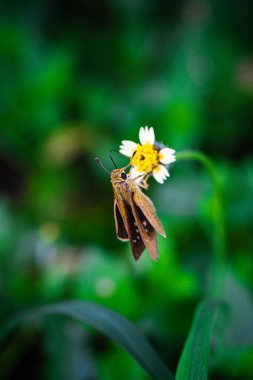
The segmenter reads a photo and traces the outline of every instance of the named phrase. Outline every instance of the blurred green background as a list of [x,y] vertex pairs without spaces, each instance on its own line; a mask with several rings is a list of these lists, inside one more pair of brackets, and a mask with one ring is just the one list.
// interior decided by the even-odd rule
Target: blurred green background
[[[209,265],[212,259],[211,234],[212,227],[211,206],[212,187],[207,173],[198,163],[178,161],[170,169],[171,176],[163,186],[151,179],[148,194],[156,205],[157,211],[168,235],[167,239],[159,238],[160,260],[154,264],[146,252],[138,263],[134,262],[128,245],[116,239],[113,215],[113,195],[109,177],[93,159],[98,155],[109,170],[113,168],[108,156],[109,149],[118,147],[122,139],[138,140],[139,127],[147,125],[155,127],[156,139],[177,150],[197,149],[211,156],[215,161],[222,180],[229,262],[243,289],[252,295],[253,281],[252,239],[253,216],[253,31],[252,24],[253,4],[250,0],[178,1],[174,2],[133,0],[77,1],[66,3],[59,1],[2,1],[0,7],[0,317],[2,323],[21,310],[61,300],[73,299],[94,301],[111,308],[139,325],[168,366],[175,371],[198,302],[205,292]],[[26,326],[11,336],[0,352],[0,379],[15,379],[22,374],[28,379],[118,379],[119,370],[123,379],[145,380],[147,376],[123,350],[97,332],[61,318],[50,317],[30,327]],[[253,379],[253,357],[252,340],[229,352],[211,363],[210,379]],[[126,165],[127,159],[114,154],[119,166]]]

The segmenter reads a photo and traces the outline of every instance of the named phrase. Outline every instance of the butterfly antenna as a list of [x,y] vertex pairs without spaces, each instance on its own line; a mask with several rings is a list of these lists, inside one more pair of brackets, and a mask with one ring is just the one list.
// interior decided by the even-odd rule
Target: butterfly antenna
[[107,173],[111,174],[104,166],[99,158],[96,157],[95,159],[98,163]]
[[[118,153],[121,154],[118,150],[114,149],[111,149],[110,152],[110,157],[112,161],[113,162],[116,169],[117,169],[117,167],[112,157],[111,152],[113,151]],[[120,169],[125,169],[131,165],[131,162],[122,168]],[[136,152],[134,152],[133,156],[134,156]]]
[[120,152],[114,149],[110,149],[109,155],[111,160],[113,163],[116,169],[118,169],[118,168],[112,156],[111,152],[114,151],[118,153]]

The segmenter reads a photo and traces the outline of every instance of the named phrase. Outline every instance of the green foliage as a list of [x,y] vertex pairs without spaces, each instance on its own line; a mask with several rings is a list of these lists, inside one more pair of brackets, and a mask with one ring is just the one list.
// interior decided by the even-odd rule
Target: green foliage
[[195,316],[194,321],[182,354],[177,371],[176,380],[186,380],[190,379],[207,380],[208,378],[209,359],[211,346],[213,327],[216,316],[220,306],[219,303],[212,301],[205,301],[199,306]]
[[[46,304],[57,305],[61,302],[92,302],[123,316],[141,329],[158,355],[177,376],[185,370],[184,361],[191,360],[190,369],[204,368],[203,373],[211,379],[252,380],[253,342],[252,320],[253,226],[253,160],[252,156],[253,122],[252,2],[245,0],[241,6],[235,1],[198,1],[163,2],[155,1],[72,2],[66,5],[62,2],[34,1],[0,2],[0,228],[0,321],[2,325],[24,310],[36,310]],[[30,325],[25,323],[2,343],[0,353],[0,375],[5,380],[23,376],[28,379],[117,379],[120,371],[123,379],[145,380],[148,376],[138,364],[120,348],[95,329],[83,328],[66,318],[38,318]],[[171,176],[162,187],[151,179],[148,194],[153,201],[167,234],[167,239],[159,238],[159,261],[153,264],[146,251],[139,262],[134,262],[128,244],[116,240],[113,216],[113,195],[108,175],[97,166],[93,158],[99,156],[107,168],[113,168],[107,153],[112,148],[117,149],[122,139],[137,140],[139,128],[146,125],[155,127],[156,139],[178,151],[178,159],[170,169]],[[219,313],[213,325],[215,304],[208,304],[210,299],[226,305],[224,313]],[[118,166],[124,166],[128,160],[114,153]],[[192,350],[201,339],[203,344],[197,357]],[[195,325],[202,327],[203,334],[199,335]],[[94,318],[101,318],[99,306]]]
[[79,302],[71,301],[42,307],[18,316],[14,319],[0,331],[0,339],[2,339],[18,324],[24,320],[28,319],[32,319],[53,314],[58,314],[72,318],[79,322],[86,323],[104,333],[123,347],[126,351],[130,353],[133,357],[150,375],[154,380],[173,379],[172,375],[157,355],[143,335],[133,324],[118,314],[105,308],[95,304],[86,302]]

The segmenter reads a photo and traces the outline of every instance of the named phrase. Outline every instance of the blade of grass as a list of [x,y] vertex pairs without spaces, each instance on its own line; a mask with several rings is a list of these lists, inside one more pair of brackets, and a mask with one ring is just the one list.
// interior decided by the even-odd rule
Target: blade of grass
[[8,334],[22,322],[36,318],[54,314],[62,315],[72,318],[78,322],[85,323],[100,331],[112,339],[127,351],[146,372],[150,375],[152,379],[158,380],[162,380],[166,379],[171,380],[175,378],[154,350],[147,340],[142,332],[135,325],[125,318],[113,311],[104,307],[91,302],[71,301],[67,301],[38,308],[21,314],[11,320],[0,329],[0,340],[5,338]]
[[176,373],[176,380],[207,380],[208,376],[208,367],[212,335],[214,322],[218,312],[222,304],[219,302],[206,300],[202,302],[197,309],[192,326],[183,350]]

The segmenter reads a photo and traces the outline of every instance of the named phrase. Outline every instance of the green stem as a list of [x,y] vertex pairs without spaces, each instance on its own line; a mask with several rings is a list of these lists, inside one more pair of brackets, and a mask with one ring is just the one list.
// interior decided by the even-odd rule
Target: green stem
[[213,224],[213,232],[212,236],[213,248],[214,256],[216,265],[223,265],[226,257],[225,238],[225,227],[223,211],[222,202],[222,195],[220,179],[216,167],[214,163],[209,157],[202,153],[197,151],[183,151],[176,154],[177,160],[195,160],[200,162],[206,168],[209,173],[212,180],[213,186],[212,208],[213,212],[212,214]]

